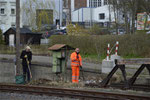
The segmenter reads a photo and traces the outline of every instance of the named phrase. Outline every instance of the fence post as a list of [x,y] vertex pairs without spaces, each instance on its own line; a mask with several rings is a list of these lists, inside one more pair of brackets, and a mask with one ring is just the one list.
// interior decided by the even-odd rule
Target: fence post
[[117,40],[116,45],[115,55],[118,55],[118,51],[119,43]]

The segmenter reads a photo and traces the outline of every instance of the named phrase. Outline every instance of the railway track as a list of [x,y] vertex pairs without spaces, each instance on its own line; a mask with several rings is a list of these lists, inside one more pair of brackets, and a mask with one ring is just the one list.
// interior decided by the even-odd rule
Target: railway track
[[116,83],[117,84],[112,84],[107,87],[110,87],[122,89],[130,89],[140,91],[150,92],[150,85],[145,85],[139,84],[135,84],[131,86],[130,87],[130,88],[124,86],[126,85],[122,84]]
[[83,90],[67,89],[53,88],[32,86],[16,85],[6,85],[0,84],[0,91],[3,92],[13,92],[13,93],[15,92],[23,94],[29,94],[40,95],[44,95],[60,97],[61,97],[78,98],[84,100],[150,100],[150,96],[137,95],[125,94],[118,93],[106,92],[91,91]]
[[[129,87],[124,85],[125,84],[119,83],[113,83],[104,88],[115,88],[125,90],[134,90],[139,91],[150,92],[150,85],[149,85],[135,84]],[[85,86],[90,87],[95,87],[100,88],[102,87],[98,84],[95,84],[91,83],[89,84],[85,84]]]

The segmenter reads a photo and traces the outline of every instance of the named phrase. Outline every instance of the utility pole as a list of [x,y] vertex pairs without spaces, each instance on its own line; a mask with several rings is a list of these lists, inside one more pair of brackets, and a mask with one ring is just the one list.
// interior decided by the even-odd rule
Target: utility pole
[[60,0],[59,1],[59,30],[60,28],[61,22],[61,18],[60,15],[61,17],[60,12]]
[[20,0],[16,0],[16,74],[19,75],[21,74],[21,70],[20,59]]

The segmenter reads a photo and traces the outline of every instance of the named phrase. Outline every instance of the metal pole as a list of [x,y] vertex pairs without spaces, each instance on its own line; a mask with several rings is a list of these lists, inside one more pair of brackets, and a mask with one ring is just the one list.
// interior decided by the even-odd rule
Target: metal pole
[[79,13],[80,7],[80,3],[78,3],[78,25],[79,23],[79,16],[80,18]]
[[79,8],[78,10],[78,25],[79,23]]
[[21,74],[20,60],[20,0],[16,0],[16,74]]
[[60,20],[61,20],[60,15],[60,0],[59,0],[59,30],[60,28],[61,21]]
[[92,26],[92,0],[90,0],[90,5],[89,3],[90,7],[90,29]]
[[108,0],[109,10],[109,24],[108,22],[109,26],[108,28],[110,28],[111,24],[111,11],[110,2]]

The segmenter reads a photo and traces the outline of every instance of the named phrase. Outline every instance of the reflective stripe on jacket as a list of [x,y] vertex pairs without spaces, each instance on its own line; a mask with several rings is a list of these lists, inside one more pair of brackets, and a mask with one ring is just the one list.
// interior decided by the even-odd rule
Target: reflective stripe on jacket
[[77,59],[77,53],[75,52],[73,52],[70,57],[71,61],[71,66],[82,66],[82,59],[80,54],[78,54],[79,59],[78,57]]

